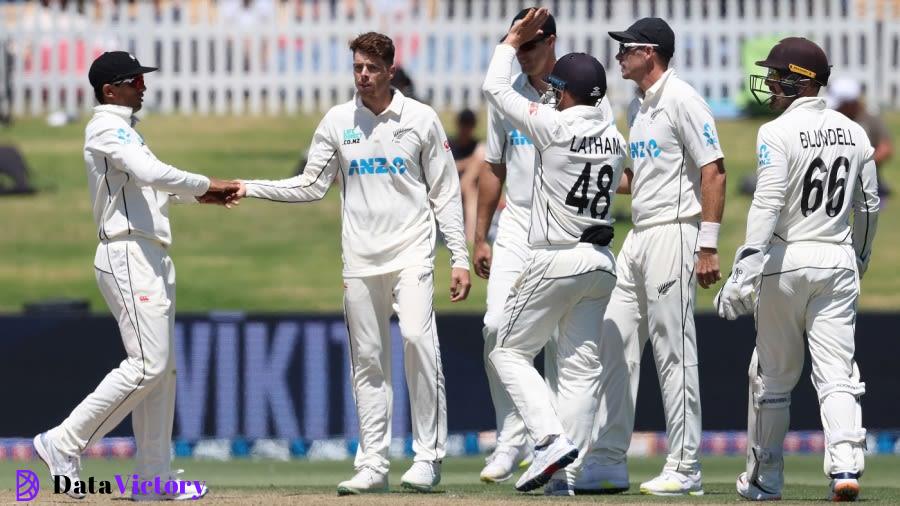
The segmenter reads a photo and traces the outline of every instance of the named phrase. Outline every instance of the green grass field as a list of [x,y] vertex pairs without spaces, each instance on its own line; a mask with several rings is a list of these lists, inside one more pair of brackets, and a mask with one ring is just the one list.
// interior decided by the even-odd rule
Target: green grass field
[[[208,497],[218,503],[262,504],[281,503],[308,504],[363,502],[352,498],[336,498],[335,485],[352,474],[352,462],[312,462],[304,460],[285,462],[238,460],[226,463],[202,461],[178,460],[173,467],[186,469],[185,479],[206,480],[211,491]],[[394,461],[390,477],[391,493],[377,496],[366,496],[363,500],[368,504],[488,503],[529,504],[550,499],[534,493],[525,495],[517,493],[513,488],[514,479],[500,485],[483,485],[477,479],[483,461],[480,457],[446,458],[442,474],[442,481],[435,493],[426,495],[405,493],[400,490],[400,477],[411,462],[407,461]],[[707,457],[704,461],[704,497],[658,498],[640,495],[637,491],[640,482],[650,478],[659,472],[663,462],[661,458],[631,459],[630,466],[632,489],[627,493],[614,496],[575,497],[568,499],[580,502],[679,503],[739,503],[734,487],[735,476],[743,470],[743,459],[738,457]],[[786,484],[783,497],[787,501],[808,502],[827,498],[828,484],[822,473],[821,456],[796,456],[786,458]],[[888,456],[868,457],[861,498],[871,504],[900,503],[900,457]],[[31,468],[37,472],[42,482],[42,490],[37,501],[55,500],[77,502],[64,496],[54,495],[45,468],[39,461],[23,462],[0,461],[0,502],[14,501],[15,469]],[[114,474],[129,474],[132,468],[128,460],[84,460],[83,479],[89,476],[112,481]],[[115,494],[111,496],[90,496],[89,501],[108,501],[119,496]],[[557,503],[561,498],[551,498]]]
[[[175,241],[171,252],[178,270],[178,305],[181,312],[221,309],[272,312],[339,311],[341,302],[339,196],[335,191],[316,204],[290,205],[247,200],[234,211],[210,206],[185,206],[171,211]],[[49,128],[40,120],[21,120],[11,128],[0,129],[0,144],[16,144],[26,157],[39,193],[33,196],[0,198],[0,212],[6,229],[0,242],[0,312],[18,312],[26,302],[58,297],[90,300],[93,312],[107,311],[94,282],[92,263],[96,240],[82,158],[84,117],[81,122],[61,128]],[[279,178],[291,175],[318,122],[319,117],[239,118],[170,117],[150,115],[139,127],[148,144],[162,160],[184,169],[220,177]],[[736,246],[742,242],[749,199],[738,195],[739,180],[755,168],[754,143],[760,120],[719,121],[719,130],[728,172],[728,197],[720,244],[720,264],[727,275]],[[892,310],[900,307],[900,232],[897,228],[900,208],[892,202],[882,216],[870,270],[864,282],[861,308],[868,310]],[[475,277],[469,301],[451,305],[448,295],[449,261],[445,250],[437,259],[437,308],[442,311],[483,312],[486,282]],[[900,189],[900,155],[883,169],[888,182]],[[699,311],[710,309],[714,290],[700,290]],[[900,145],[900,113],[887,117]],[[619,197],[613,205],[617,212],[629,214],[628,199]],[[618,249],[627,229],[626,222],[617,227],[614,249]]]

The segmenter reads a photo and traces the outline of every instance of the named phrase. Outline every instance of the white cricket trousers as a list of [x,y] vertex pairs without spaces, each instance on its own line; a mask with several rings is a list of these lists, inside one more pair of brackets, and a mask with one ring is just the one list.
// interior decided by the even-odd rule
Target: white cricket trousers
[[[775,244],[767,251],[764,271],[758,294],[756,351],[758,355],[758,374],[763,392],[790,394],[800,377],[805,355],[804,333],[808,343],[812,366],[812,382],[818,393],[826,443],[824,471],[826,475],[844,472],[863,472],[865,435],[862,425],[858,399],[864,391],[864,383],[859,383],[859,372],[854,360],[856,310],[859,293],[859,285],[854,252],[850,245],[811,243]],[[781,444],[776,441],[772,444],[780,449]]]
[[[598,347],[600,323],[615,284],[615,260],[608,248],[585,244],[565,249],[535,249],[508,298],[495,349],[490,354],[490,359],[533,440],[537,442],[550,435],[566,435],[579,447],[579,457],[571,467],[570,479],[574,477],[591,440],[597,407],[600,371]],[[551,338],[556,329],[560,329],[556,338],[556,392],[552,391],[533,366],[533,359]]]
[[176,381],[174,346],[175,294],[175,272],[173,263],[164,247],[155,242],[143,239],[131,239],[102,243],[97,247],[94,266],[99,288],[119,327],[127,357],[101,381],[95,390],[84,399],[60,425],[51,430],[51,435],[62,452],[77,456],[89,445],[101,438],[118,425],[127,414],[131,413],[136,446],[136,472],[144,476],[168,476],[170,469],[170,448],[175,407]]
[[387,473],[389,468],[388,455],[391,439],[391,425],[393,401],[392,390],[390,315],[396,311],[403,340],[404,367],[409,394],[415,461],[438,461],[444,458],[447,433],[446,393],[433,307],[434,291],[433,269],[429,267],[409,267],[383,275],[344,279],[344,311],[350,342],[351,373],[359,423],[360,440],[354,468],[370,467],[380,473]]
[[590,454],[603,464],[624,463],[634,427],[635,406],[640,373],[640,362],[645,343],[651,342],[662,395],[668,440],[668,454],[665,468],[682,472],[692,472],[700,470],[701,414],[698,369],[698,359],[694,312],[696,296],[695,255],[699,223],[671,223],[631,229],[617,258],[617,283],[604,318],[602,333],[601,361],[604,367],[600,387],[601,405],[598,414],[598,435]]
[[[510,203],[501,213],[496,240],[492,246],[492,262],[487,287],[487,307],[485,315],[483,332],[484,342],[483,356],[485,369],[495,413],[497,433],[497,449],[525,448],[528,442],[525,426],[489,358],[497,343],[498,330],[504,315],[505,304],[515,281],[522,273],[531,253],[527,236],[527,224],[530,214],[529,210],[521,211]],[[545,376],[549,372],[545,365]]]

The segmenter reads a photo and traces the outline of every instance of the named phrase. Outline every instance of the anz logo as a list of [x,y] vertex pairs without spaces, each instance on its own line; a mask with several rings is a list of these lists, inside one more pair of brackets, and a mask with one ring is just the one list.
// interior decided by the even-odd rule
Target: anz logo
[[655,139],[651,139],[648,141],[638,141],[629,143],[630,149],[630,154],[632,159],[649,157],[654,158],[658,157],[662,151]]
[[406,164],[403,158],[399,157],[395,157],[390,163],[387,158],[379,157],[373,158],[363,158],[351,160],[348,173],[349,176],[360,175],[358,176],[381,174],[404,174],[406,171]]
[[514,146],[529,145],[533,145],[532,141],[526,137],[523,133],[519,132],[517,129],[513,129],[509,134],[510,138],[510,144]]

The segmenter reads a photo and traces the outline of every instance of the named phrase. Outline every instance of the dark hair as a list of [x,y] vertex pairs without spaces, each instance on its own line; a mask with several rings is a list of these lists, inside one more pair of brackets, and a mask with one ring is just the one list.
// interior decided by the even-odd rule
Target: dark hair
[[355,38],[349,45],[350,50],[354,53],[359,52],[370,56],[374,56],[379,58],[389,66],[393,65],[395,50],[392,40],[385,35],[374,32],[367,32]]
[[458,125],[462,126],[471,127],[475,127],[477,122],[474,112],[469,109],[464,109],[458,113],[456,120]]
[[102,88],[103,86],[102,84],[99,86],[94,88],[94,93],[95,97],[99,104],[104,104]]
[[656,48],[654,48],[654,52],[658,55],[662,63],[668,68],[669,64],[670,61],[673,56],[674,55],[668,55],[656,50]]

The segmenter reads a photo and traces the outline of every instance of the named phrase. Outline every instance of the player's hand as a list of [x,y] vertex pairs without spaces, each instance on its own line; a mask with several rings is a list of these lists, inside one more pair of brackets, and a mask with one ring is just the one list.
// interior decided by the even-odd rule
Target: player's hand
[[239,204],[239,197],[237,200],[235,196],[241,189],[243,185],[237,181],[227,181],[214,178],[210,178],[210,184],[206,193],[197,198],[198,202],[209,204],[215,204],[224,206],[230,208]]
[[522,45],[543,33],[541,28],[550,16],[549,9],[543,8],[533,8],[527,13],[525,17],[517,21],[511,26],[509,31],[503,42],[517,49]]
[[492,247],[485,241],[476,241],[473,250],[473,264],[476,275],[484,279],[488,279],[490,274],[490,269],[492,261]]
[[720,272],[719,261],[716,249],[708,248],[701,248],[699,252],[695,269],[697,278],[700,285],[704,289],[708,288],[720,280],[722,276]]
[[451,284],[450,288],[451,302],[458,302],[466,299],[471,286],[470,278],[468,269],[462,268],[453,268],[451,272]]
[[718,315],[729,320],[733,320],[742,315],[752,313],[754,309],[758,283],[761,278],[764,256],[760,250],[753,248],[740,247],[737,252],[732,272],[716,296],[714,302]]

